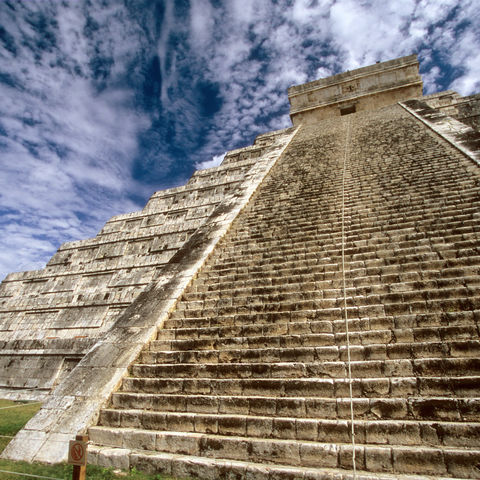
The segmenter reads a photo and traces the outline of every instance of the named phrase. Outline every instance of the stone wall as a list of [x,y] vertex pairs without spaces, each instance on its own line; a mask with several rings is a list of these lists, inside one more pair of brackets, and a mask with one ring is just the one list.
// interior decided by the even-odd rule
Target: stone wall
[[[363,112],[302,126],[252,198],[179,299],[154,340],[146,344],[99,417],[98,425],[89,428],[90,462],[107,467],[140,469],[181,478],[222,479],[311,480],[480,478],[479,351],[480,294],[478,208],[480,171],[461,143],[468,128],[415,100],[372,112]],[[352,470],[351,423],[355,427],[356,475]]]
[[395,104],[396,102],[416,97],[422,94],[422,81],[418,72],[419,66],[416,55],[411,55],[393,60],[357,69],[289,88],[288,95],[291,107],[290,116],[294,125],[309,123],[315,123],[321,120],[354,112],[375,110],[385,106]]
[[274,133],[258,137],[255,145],[228,152],[221,166],[195,172],[186,185],[154,193],[142,211],[116,216],[110,219],[95,238],[62,244],[43,270],[9,274],[0,286],[0,395],[5,398],[22,399],[40,399],[78,363],[83,356],[148,285],[157,279],[163,268],[200,226],[204,224],[220,202],[230,193],[235,192],[252,166],[262,162],[262,158],[277,147],[278,135]]
[[464,123],[477,130],[480,130],[480,94],[477,94],[463,97],[453,90],[449,90],[422,97],[421,99],[427,103],[431,107],[436,109],[444,114],[452,117]]
[[[3,395],[50,392],[39,413],[20,431],[1,455],[8,459],[51,462],[65,461],[69,439],[88,429],[91,441],[89,461],[107,467],[134,468],[186,478],[351,479],[354,457],[361,478],[480,478],[478,329],[480,320],[478,200],[479,194],[480,134],[466,125],[475,115],[476,95],[464,102],[455,92],[422,98],[401,98],[419,89],[414,55],[296,87],[291,91],[308,100],[304,126],[263,135],[250,147],[229,153],[220,167],[195,173],[185,186],[154,194],[142,212],[112,218],[94,239],[63,245],[43,271],[10,275],[3,284]],[[321,105],[309,94],[332,87],[338,91]],[[350,434],[352,423],[356,433],[356,447]],[[378,108],[394,100],[400,104]]]
[[4,458],[32,461],[57,462],[66,460],[68,441],[96,421],[101,407],[116,388],[145,344],[151,340],[175,306],[185,289],[214,250],[217,244],[230,228],[232,222],[242,210],[296,133],[296,129],[287,129],[259,137],[257,146],[263,146],[262,155],[258,157],[237,187],[225,195],[208,218],[177,251],[163,267],[155,279],[118,317],[110,328],[98,340],[69,374],[50,392],[37,415],[33,417],[9,444],[2,454]]

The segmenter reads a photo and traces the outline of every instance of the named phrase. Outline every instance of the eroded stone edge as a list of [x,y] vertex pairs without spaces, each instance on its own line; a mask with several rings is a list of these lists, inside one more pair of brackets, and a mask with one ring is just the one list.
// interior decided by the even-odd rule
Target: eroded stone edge
[[473,160],[476,164],[480,166],[480,133],[475,130],[471,127],[449,116],[447,116],[435,109],[429,106],[424,102],[420,100],[410,100],[403,102],[399,102],[399,105],[456,148]]

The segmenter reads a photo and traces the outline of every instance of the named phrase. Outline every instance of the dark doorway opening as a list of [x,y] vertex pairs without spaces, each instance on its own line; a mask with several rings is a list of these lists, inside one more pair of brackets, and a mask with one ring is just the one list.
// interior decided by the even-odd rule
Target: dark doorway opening
[[340,107],[340,112],[341,116],[354,113],[356,112],[356,106],[354,105],[352,105],[347,107],[341,108]]

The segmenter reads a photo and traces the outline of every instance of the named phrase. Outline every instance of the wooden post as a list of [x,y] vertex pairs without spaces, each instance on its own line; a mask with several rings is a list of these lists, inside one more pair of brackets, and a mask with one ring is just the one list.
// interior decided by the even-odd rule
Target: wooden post
[[[87,455],[86,448],[84,454],[85,459],[84,464],[80,465],[77,464],[73,466],[72,480],[85,480],[86,478],[86,457]],[[88,442],[88,435],[77,435],[76,437],[76,441],[84,442]]]

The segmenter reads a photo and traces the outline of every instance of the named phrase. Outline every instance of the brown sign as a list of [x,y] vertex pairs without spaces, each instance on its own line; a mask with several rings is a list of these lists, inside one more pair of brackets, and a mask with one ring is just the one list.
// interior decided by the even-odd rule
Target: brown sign
[[82,466],[87,464],[87,443],[82,441],[75,440],[69,442],[69,448],[68,463],[73,465]]

